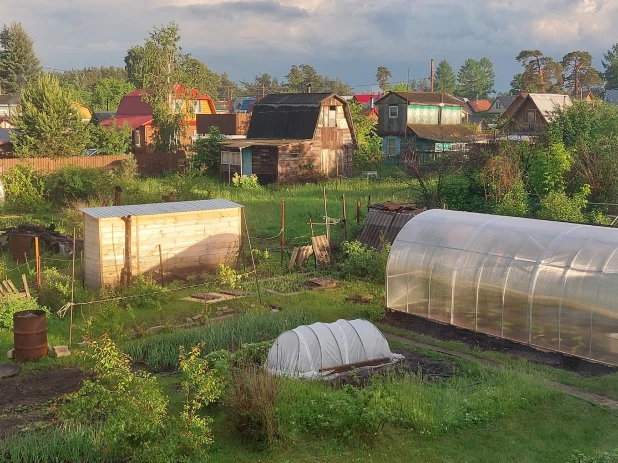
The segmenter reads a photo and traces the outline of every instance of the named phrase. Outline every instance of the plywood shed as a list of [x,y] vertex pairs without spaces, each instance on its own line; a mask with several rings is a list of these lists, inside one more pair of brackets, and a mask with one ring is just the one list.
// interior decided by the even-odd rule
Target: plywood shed
[[84,219],[84,260],[85,284],[94,289],[129,281],[137,275],[160,271],[162,266],[164,273],[183,274],[216,270],[221,262],[229,266],[236,261],[241,241],[241,223],[242,206],[226,199],[205,200],[88,208],[81,209]]
[[390,309],[409,313],[491,335],[600,362],[618,365],[618,229],[605,227],[435,209],[418,214],[406,223],[391,247],[386,272],[387,305]]

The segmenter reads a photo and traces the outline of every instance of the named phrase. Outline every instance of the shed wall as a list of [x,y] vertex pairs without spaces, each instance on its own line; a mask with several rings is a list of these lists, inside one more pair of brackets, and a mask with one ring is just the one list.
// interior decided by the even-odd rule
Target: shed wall
[[418,215],[407,223],[394,241],[387,266],[387,306],[394,310],[403,311],[488,334],[607,363],[618,365],[618,309],[615,303],[618,298],[618,230],[611,228],[451,211],[431,210]]
[[90,287],[97,288],[101,286],[101,264],[99,232],[99,220],[84,214],[84,267],[89,270],[84,273],[84,283]]
[[[160,257],[163,262],[163,271],[178,274],[185,274],[194,271],[211,271],[216,269],[220,263],[232,264],[238,256],[241,233],[241,208],[168,214],[133,216],[131,220],[131,271],[133,276],[160,270]],[[119,218],[106,218],[100,220],[100,283],[105,286],[117,284],[120,280],[125,258],[125,223]],[[95,284],[95,277],[89,277],[94,287],[101,286]],[[96,274],[94,268],[88,268],[87,274],[91,273]]]

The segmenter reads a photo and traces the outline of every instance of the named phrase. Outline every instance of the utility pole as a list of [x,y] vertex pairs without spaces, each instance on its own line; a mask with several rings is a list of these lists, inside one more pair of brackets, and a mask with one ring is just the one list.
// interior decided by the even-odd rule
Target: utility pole
[[430,92],[434,93],[434,59],[431,59],[430,70]]

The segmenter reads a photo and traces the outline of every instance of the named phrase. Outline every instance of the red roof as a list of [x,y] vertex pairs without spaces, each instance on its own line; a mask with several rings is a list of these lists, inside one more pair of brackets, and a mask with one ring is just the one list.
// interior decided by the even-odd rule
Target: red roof
[[152,116],[153,111],[150,105],[142,100],[143,89],[138,89],[125,95],[121,100],[116,114],[116,118],[135,116]]
[[374,98],[374,101],[376,101],[384,95],[382,94],[355,94],[353,97],[356,101],[364,105],[370,102],[372,97]]
[[467,103],[474,113],[476,113],[489,110],[491,106],[491,102],[488,100],[468,100]]
[[120,116],[116,115],[116,117],[110,118],[105,120],[100,123],[100,125],[107,126],[111,125],[112,121],[115,121],[116,125],[120,126],[126,123],[134,130],[142,126],[150,124],[152,121],[152,115],[136,116]]

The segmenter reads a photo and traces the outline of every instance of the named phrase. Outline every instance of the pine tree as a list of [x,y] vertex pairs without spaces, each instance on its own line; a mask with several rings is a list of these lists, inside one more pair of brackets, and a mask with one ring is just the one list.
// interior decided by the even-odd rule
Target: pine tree
[[20,156],[33,157],[66,157],[81,154],[85,148],[89,138],[88,127],[82,121],[73,105],[70,95],[60,87],[57,77],[47,74],[43,74],[34,78],[23,88],[21,98],[22,111],[15,119],[16,131],[14,137],[15,152]]
[[434,89],[436,92],[440,92],[452,94],[455,93],[457,87],[456,76],[452,67],[446,60],[442,60],[438,65],[435,72],[435,76]]
[[32,79],[36,77],[41,71],[40,63],[34,51],[33,41],[20,23],[14,22],[9,25],[5,24],[0,32],[0,85],[1,89],[0,93],[6,93],[13,94],[18,93],[23,86]]
[[604,60],[602,63],[604,70],[603,76],[605,81],[605,86],[606,90],[614,89],[618,89],[618,43],[615,43],[604,55]]
[[389,78],[393,76],[386,66],[379,66],[377,69],[376,80],[381,89],[385,92],[389,90],[389,82],[388,84]]
[[457,75],[457,79],[459,83],[458,90],[458,95],[472,99],[486,98],[489,92],[493,89],[495,76],[493,69],[493,65],[488,58],[481,58],[481,60],[467,59]]
[[590,91],[592,87],[601,84],[601,79],[599,73],[592,66],[592,57],[589,52],[581,51],[575,51],[565,55],[562,61],[563,73],[563,79],[565,90],[572,95],[577,96],[584,90]]

